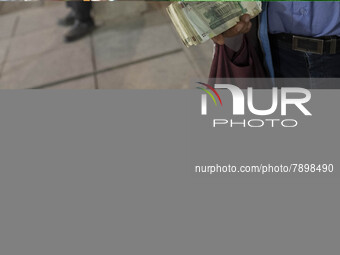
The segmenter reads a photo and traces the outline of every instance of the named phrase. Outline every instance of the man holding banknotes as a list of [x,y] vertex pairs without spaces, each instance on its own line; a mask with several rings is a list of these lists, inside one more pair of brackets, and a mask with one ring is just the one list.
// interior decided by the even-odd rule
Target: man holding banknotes
[[[263,2],[258,31],[258,35],[265,60],[267,70],[272,77],[281,78],[279,77],[290,78],[294,77],[315,78],[319,78],[340,77],[340,2],[291,2]],[[213,38],[214,42],[220,45],[225,44],[237,50],[236,46],[242,44],[242,35],[246,34],[250,31],[252,26],[249,15],[245,14],[240,18],[240,22],[235,26],[223,33]]]
[[[224,34],[227,36],[232,36],[235,42],[233,30],[240,34],[233,50],[224,45],[224,39],[222,35],[221,36],[222,45],[216,45],[213,59],[210,70],[209,79],[210,84],[218,81],[214,79],[238,77],[266,77],[263,67],[263,64],[257,52],[260,52],[257,42],[256,33],[254,29],[244,37],[242,34],[246,33],[250,30],[251,26],[249,22],[250,18],[254,18],[261,13],[261,1],[202,1],[200,2],[178,1],[173,3],[166,9],[169,15],[179,36],[184,44],[189,47],[204,43],[215,37],[218,39],[218,35]],[[243,27],[244,22],[248,24]],[[256,18],[251,20],[256,22]]]

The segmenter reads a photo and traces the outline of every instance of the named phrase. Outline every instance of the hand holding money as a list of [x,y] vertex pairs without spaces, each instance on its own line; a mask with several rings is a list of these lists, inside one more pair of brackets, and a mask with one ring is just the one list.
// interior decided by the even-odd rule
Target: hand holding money
[[222,45],[225,43],[224,38],[233,37],[237,36],[238,35],[247,33],[251,30],[252,24],[250,21],[250,17],[248,14],[244,14],[244,15],[240,17],[240,22],[239,22],[233,27],[229,29],[221,34],[214,37],[211,39],[217,44]]
[[261,2],[257,1],[247,2],[188,2],[183,1],[172,3],[167,9],[169,15],[177,31],[183,42],[187,47],[205,42],[212,38],[218,43],[222,43],[222,37],[231,37],[239,34],[248,32],[251,27],[250,19],[258,15],[261,11]]

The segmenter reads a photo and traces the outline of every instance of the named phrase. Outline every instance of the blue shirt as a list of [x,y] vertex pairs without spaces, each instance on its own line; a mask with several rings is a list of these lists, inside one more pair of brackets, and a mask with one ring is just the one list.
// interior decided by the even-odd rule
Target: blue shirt
[[335,36],[340,36],[340,2],[312,2],[308,1],[306,2],[270,2],[268,5],[268,18],[269,32],[273,34],[278,33],[288,33],[298,35],[316,37],[337,35]]

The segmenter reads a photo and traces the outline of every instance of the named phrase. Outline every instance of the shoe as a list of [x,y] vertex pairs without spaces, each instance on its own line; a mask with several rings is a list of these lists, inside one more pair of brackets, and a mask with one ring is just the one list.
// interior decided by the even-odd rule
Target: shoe
[[62,26],[72,26],[75,22],[75,15],[73,11],[69,12],[64,18],[58,20],[58,24]]
[[65,36],[65,42],[72,42],[82,38],[87,35],[91,33],[95,27],[93,22],[83,22],[75,21],[75,23],[73,27],[71,29]]

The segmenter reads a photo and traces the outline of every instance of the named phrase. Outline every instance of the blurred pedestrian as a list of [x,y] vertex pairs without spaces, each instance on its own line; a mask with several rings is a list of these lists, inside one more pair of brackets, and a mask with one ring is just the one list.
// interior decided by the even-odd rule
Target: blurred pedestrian
[[95,26],[93,20],[91,16],[91,12],[92,4],[90,0],[85,2],[81,1],[69,1],[65,3],[67,7],[71,8],[71,10],[64,18],[60,19],[58,23],[63,26],[73,26],[66,34],[64,38],[66,42],[72,42],[82,38],[92,32]]

